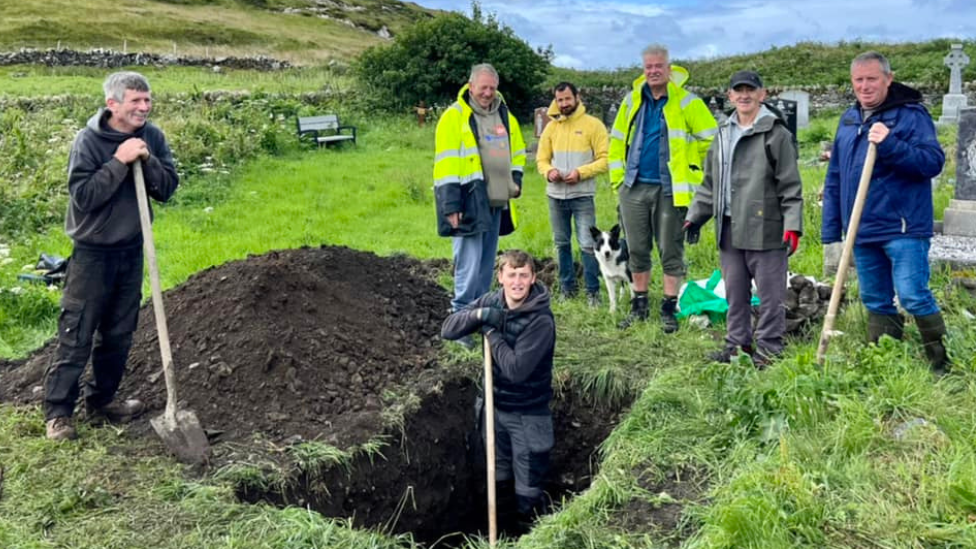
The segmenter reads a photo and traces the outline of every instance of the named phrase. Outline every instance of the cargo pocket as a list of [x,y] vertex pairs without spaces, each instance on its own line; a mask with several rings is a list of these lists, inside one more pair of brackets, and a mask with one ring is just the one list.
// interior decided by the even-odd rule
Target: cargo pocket
[[83,315],[85,305],[85,301],[74,298],[64,295],[61,300],[61,311],[58,324],[59,328],[59,343],[73,347],[80,347],[82,342],[80,334]]
[[522,416],[529,456],[529,486],[534,487],[541,487],[549,468],[550,452],[554,444],[552,419],[550,415],[538,416],[527,416]]

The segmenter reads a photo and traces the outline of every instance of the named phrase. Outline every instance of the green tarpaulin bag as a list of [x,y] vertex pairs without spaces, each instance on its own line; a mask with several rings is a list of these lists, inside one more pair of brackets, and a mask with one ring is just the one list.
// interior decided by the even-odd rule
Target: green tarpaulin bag
[[[685,318],[692,315],[707,315],[711,323],[724,321],[728,307],[726,299],[716,294],[714,290],[722,280],[720,270],[716,269],[702,287],[698,281],[689,281],[679,299],[679,311],[676,318]],[[755,306],[759,304],[758,296],[752,296],[751,304]]]

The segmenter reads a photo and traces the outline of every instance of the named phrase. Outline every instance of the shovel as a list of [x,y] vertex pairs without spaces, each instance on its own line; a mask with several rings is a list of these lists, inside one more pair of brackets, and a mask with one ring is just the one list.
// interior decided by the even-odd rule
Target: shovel
[[207,457],[209,445],[206,435],[195,413],[189,410],[177,410],[177,398],[176,377],[174,369],[155,250],[148,202],[142,168],[141,158],[132,163],[145,253],[148,262],[153,306],[167,392],[167,401],[164,414],[150,420],[152,427],[168,448],[182,462],[196,464],[204,463]]
[[496,488],[495,433],[494,428],[493,384],[492,365],[492,359],[489,341],[486,335],[484,341],[485,364],[484,399],[484,408],[486,427],[487,481],[488,509],[489,535],[489,543],[491,548],[496,547],[497,537]]
[[841,257],[822,331],[817,352],[817,361],[819,365],[823,365],[829,340],[833,333],[833,328],[846,278],[861,217],[871,180],[872,173],[876,158],[876,144],[869,143],[865,161],[861,174]]

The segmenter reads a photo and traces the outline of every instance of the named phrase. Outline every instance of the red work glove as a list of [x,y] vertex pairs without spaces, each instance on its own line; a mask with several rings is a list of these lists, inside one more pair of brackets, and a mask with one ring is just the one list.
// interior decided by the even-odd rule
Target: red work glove
[[800,235],[795,231],[788,230],[784,232],[783,241],[785,243],[788,245],[788,257],[792,255],[796,252],[799,243]]

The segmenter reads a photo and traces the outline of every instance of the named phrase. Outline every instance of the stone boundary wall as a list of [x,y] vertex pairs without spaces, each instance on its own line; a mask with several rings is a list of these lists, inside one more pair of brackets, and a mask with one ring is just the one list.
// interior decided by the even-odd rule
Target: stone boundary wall
[[94,49],[87,51],[64,49],[55,49],[39,50],[26,48],[13,52],[0,52],[0,66],[22,64],[53,66],[87,66],[107,68],[117,68],[129,66],[204,66],[251,70],[272,71],[291,67],[289,62],[266,57],[218,57],[210,58],[177,56],[169,54],[141,53],[126,53],[105,49]]
[[[768,90],[770,98],[775,98],[779,93],[789,90],[801,90],[810,94],[810,111],[811,117],[824,110],[845,108],[854,103],[855,99],[852,89],[848,86],[826,85],[808,85],[804,86],[770,86]],[[613,120],[608,118],[608,114],[617,108],[629,89],[606,86],[602,87],[584,87],[579,90],[588,112],[604,120],[607,125],[612,124]],[[923,95],[925,105],[931,110],[942,103],[943,95],[947,93],[948,89],[936,89],[935,85],[906,83],[906,85],[919,90]],[[702,97],[725,96],[726,90],[689,86],[689,90]],[[969,105],[976,105],[976,82],[965,82],[962,91],[967,95]],[[535,106],[548,106],[553,98],[546,94],[535,98]]]

